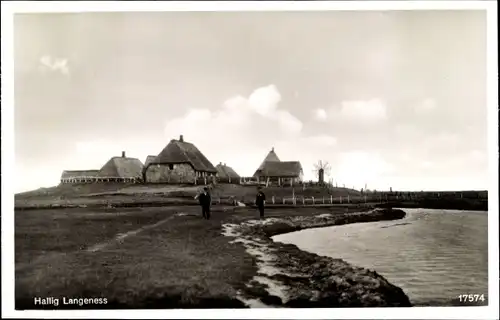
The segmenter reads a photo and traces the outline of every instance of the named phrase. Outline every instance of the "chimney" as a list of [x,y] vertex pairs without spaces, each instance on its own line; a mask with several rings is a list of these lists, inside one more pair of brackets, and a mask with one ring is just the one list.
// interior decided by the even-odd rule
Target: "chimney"
[[222,165],[222,162],[220,162],[219,165]]
[[274,148],[273,146],[271,152],[274,152]]
[[184,142],[183,135],[180,135],[179,141],[182,142]]
[[122,151],[122,158],[125,158],[126,157],[125,152],[126,151]]

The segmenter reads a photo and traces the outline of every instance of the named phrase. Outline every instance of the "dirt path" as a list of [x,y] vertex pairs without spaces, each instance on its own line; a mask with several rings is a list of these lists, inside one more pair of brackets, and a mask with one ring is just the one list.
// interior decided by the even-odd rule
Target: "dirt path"
[[89,252],[94,252],[99,251],[115,243],[119,243],[123,242],[125,238],[136,235],[144,231],[156,228],[176,218],[177,217],[187,215],[182,213],[177,213],[154,224],[148,225],[143,226],[137,229],[122,233],[117,234],[113,239],[93,245],[85,250]]

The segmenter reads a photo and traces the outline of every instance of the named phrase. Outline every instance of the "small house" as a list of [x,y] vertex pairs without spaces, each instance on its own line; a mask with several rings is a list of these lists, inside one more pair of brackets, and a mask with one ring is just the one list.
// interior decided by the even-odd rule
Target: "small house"
[[258,182],[275,182],[279,185],[288,184],[292,185],[296,183],[302,182],[303,178],[303,170],[300,162],[296,161],[280,161],[273,147],[259,167],[254,174],[254,178],[256,178]]
[[100,170],[64,170],[61,176],[60,182],[63,183],[82,183],[95,182],[97,179],[97,175],[99,171]]
[[239,182],[240,178],[240,177],[233,168],[232,168],[224,163],[224,165],[221,161],[216,167],[217,171],[217,177],[219,182],[228,183],[235,183]]
[[146,166],[144,175],[147,183],[170,183],[174,184],[187,183],[191,183],[196,184],[199,179],[212,180],[217,176],[217,170],[198,148],[194,144],[185,141],[181,134],[178,140],[172,139],[162,151],[157,155],[155,159]]
[[143,178],[143,164],[139,159],[135,158],[126,157],[125,151],[124,153],[123,151],[121,157],[113,157],[107,162],[104,165],[99,171],[97,175],[98,182],[141,182]]
[[303,171],[300,161],[284,161],[276,162],[270,161],[265,163],[265,164],[261,171],[260,176],[264,181],[274,182],[281,186],[286,184],[293,185],[302,182],[303,178]]

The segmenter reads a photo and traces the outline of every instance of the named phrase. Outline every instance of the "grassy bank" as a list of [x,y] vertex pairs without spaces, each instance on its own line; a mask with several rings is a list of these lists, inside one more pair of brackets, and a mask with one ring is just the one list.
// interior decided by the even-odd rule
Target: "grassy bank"
[[[213,217],[209,222],[200,218],[199,208],[188,206],[171,206],[156,208],[87,208],[15,211],[16,309],[47,308],[51,309],[70,308],[244,308],[247,300],[258,300],[268,305],[301,306],[386,306],[410,305],[408,299],[400,289],[393,286],[374,272],[353,267],[342,261],[303,252],[296,247],[273,243],[270,239],[271,235],[310,227],[397,218],[402,216],[400,211],[389,211],[358,214],[346,213],[346,208],[317,208],[269,209],[267,223],[259,226],[248,227],[248,223],[256,217],[256,211],[249,208],[235,209],[221,206],[214,208]],[[260,259],[251,254],[245,244],[230,241],[238,238],[222,235],[226,225],[241,226],[239,238],[251,237],[273,252],[273,267],[285,270],[267,279],[285,285],[288,299],[277,298],[261,283]],[[99,305],[75,305],[43,306],[34,304],[35,297],[82,298],[106,298],[108,303]]]
[[[342,213],[333,213],[310,216],[292,216],[275,218],[258,222],[252,221],[234,225],[228,224],[224,225],[227,234],[235,237],[247,247],[247,251],[251,253],[256,257],[259,268],[258,274],[244,292],[251,299],[256,299],[252,294],[260,289],[260,293],[266,303],[276,306],[295,307],[386,307],[411,306],[409,299],[400,288],[394,286],[374,271],[353,266],[340,259],[334,259],[303,251],[294,245],[272,242],[271,237],[275,235],[310,228],[355,223],[400,219],[406,215],[402,210],[375,210],[366,212]],[[262,287],[268,289],[263,292]],[[274,291],[276,295],[269,294]]]

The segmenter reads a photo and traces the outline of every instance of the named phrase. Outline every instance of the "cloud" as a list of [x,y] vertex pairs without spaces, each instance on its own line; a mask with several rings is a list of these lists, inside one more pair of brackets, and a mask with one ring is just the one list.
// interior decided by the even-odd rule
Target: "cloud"
[[382,100],[378,99],[373,99],[369,100],[345,101],[344,100],[341,104],[340,114],[343,118],[356,121],[378,121],[387,119],[387,109],[385,104]]
[[248,105],[252,109],[257,113],[263,116],[273,116],[273,112],[275,112],[279,103],[281,99],[281,96],[277,89],[275,85],[269,85],[265,87],[261,87],[257,89],[251,94],[247,100]]
[[321,108],[314,110],[314,118],[319,121],[324,121],[339,122],[353,124],[369,124],[371,123],[376,124],[388,119],[387,107],[384,101],[380,99],[372,99],[368,100],[346,100],[341,102],[340,105],[336,105],[326,110]]
[[49,55],[46,55],[40,58],[40,64],[42,71],[46,71],[59,72],[63,74],[64,75],[69,75],[68,59],[60,58],[55,58]]
[[328,117],[327,113],[325,109],[319,108],[314,111],[314,118],[319,121],[326,121]]
[[423,114],[428,114],[435,110],[437,106],[436,100],[429,98],[424,100],[421,103],[417,104],[414,108],[416,114],[425,115]]
[[338,155],[337,165],[335,165],[332,171],[333,179],[340,184],[344,184],[349,187],[354,186],[358,188],[362,188],[366,182],[369,185],[384,185],[387,180],[387,176],[395,171],[393,165],[386,161],[380,154],[367,152],[360,150],[356,151],[348,152],[343,152]]
[[230,98],[223,102],[219,108],[211,109],[190,109],[181,116],[167,120],[164,132],[167,140],[178,138],[181,133],[186,140],[195,143],[200,149],[214,163],[221,161],[230,164],[244,172],[239,174],[252,174],[270,149],[281,141],[292,141],[302,138],[303,123],[289,111],[280,107],[281,95],[276,86],[273,84],[255,89],[247,98],[239,95]]

